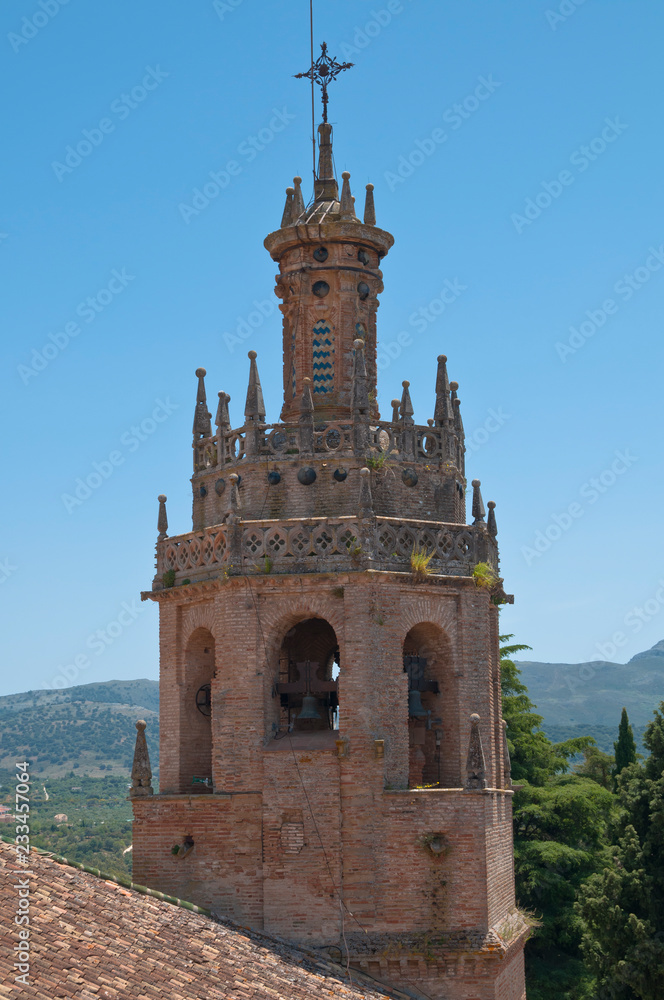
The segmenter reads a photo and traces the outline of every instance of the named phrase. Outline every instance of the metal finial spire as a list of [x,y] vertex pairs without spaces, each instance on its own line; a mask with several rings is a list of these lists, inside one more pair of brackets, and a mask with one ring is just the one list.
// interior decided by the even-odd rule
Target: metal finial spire
[[321,44],[321,54],[308,71],[294,75],[296,79],[307,78],[320,86],[322,91],[323,113],[323,123],[328,123],[327,111],[329,99],[328,90],[328,85],[343,71],[351,68],[354,64],[349,62],[339,63],[336,59],[329,56],[327,52],[327,46],[325,42]]

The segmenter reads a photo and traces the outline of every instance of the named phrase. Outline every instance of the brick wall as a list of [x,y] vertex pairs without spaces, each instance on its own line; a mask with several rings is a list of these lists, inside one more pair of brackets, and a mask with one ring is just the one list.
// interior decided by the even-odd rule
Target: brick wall
[[[360,483],[359,470],[366,465],[365,459],[338,457],[332,451],[327,454],[261,461],[246,459],[221,469],[197,473],[192,479],[193,527],[197,529],[218,524],[230,509],[230,473],[237,472],[243,477],[238,491],[244,519],[353,516],[357,514]],[[374,508],[379,516],[433,520],[448,523],[465,523],[465,503],[457,504],[454,497],[457,473],[443,474],[435,464],[430,468],[420,463],[401,462],[392,462],[381,471],[372,471],[371,484]],[[318,475],[312,485],[303,485],[297,478],[298,471],[304,466],[313,467]],[[412,488],[402,481],[402,471],[415,468],[418,476],[418,483]],[[266,475],[273,470],[280,472],[281,480],[277,485],[269,485]],[[349,474],[342,483],[334,479],[333,474],[337,468],[344,468]],[[221,496],[216,492],[215,485],[220,479],[224,481]],[[205,488],[205,496],[200,496],[201,487]],[[446,491],[443,487],[447,482],[451,487]]]
[[[346,940],[354,964],[377,963],[396,985],[416,979],[424,993],[446,1000],[522,1000],[521,941],[502,943],[493,930],[514,910],[510,791],[503,788],[496,612],[486,593],[465,578],[433,578],[415,586],[409,574],[370,572],[325,575],[237,577],[158,593],[161,608],[162,788],[182,793],[135,800],[135,880],[213,908],[234,919],[296,941],[341,947]],[[328,655],[336,637],[340,653],[340,731],[275,733],[286,717],[275,689],[296,624],[309,621],[302,635],[311,635],[311,657]],[[424,656],[441,693],[424,693],[423,704],[442,720],[441,789],[408,789],[414,744],[423,750],[427,778],[436,766],[434,730],[408,719],[408,679],[403,668],[403,651]],[[201,749],[193,726],[196,690],[209,664],[214,649],[211,728],[214,795],[190,795],[186,780]],[[480,713],[488,789],[463,791],[472,712]],[[170,849],[189,835],[196,846],[184,857],[174,857]],[[321,622],[321,643],[316,640],[316,618]]]
[[[261,795],[231,796],[190,795],[134,799],[133,856],[133,878],[135,882],[215,910],[236,921],[261,929],[263,920],[262,839],[262,818]],[[194,839],[194,848],[181,858],[172,854],[172,847],[183,844],[186,836]]]

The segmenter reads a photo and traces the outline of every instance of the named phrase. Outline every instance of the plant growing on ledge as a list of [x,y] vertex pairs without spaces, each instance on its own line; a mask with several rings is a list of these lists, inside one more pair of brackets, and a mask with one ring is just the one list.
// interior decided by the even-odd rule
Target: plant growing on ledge
[[373,471],[377,472],[389,467],[387,452],[381,450],[374,454],[367,455],[365,461],[366,466]]
[[499,581],[497,574],[489,564],[485,562],[478,562],[474,567],[472,575],[476,586],[491,591],[495,589]]
[[162,583],[165,588],[172,588],[175,583],[176,573],[175,569],[169,569],[163,573],[162,578]]
[[273,567],[273,562],[272,558],[268,554],[264,554],[260,562],[256,566],[260,571],[266,575],[270,573]]
[[361,545],[356,537],[354,535],[346,541],[346,546],[353,561],[357,561],[362,553],[362,549]]
[[410,564],[413,577],[415,581],[422,581],[432,574],[429,568],[429,564],[435,553],[427,553],[426,549],[422,546],[415,545],[410,556]]

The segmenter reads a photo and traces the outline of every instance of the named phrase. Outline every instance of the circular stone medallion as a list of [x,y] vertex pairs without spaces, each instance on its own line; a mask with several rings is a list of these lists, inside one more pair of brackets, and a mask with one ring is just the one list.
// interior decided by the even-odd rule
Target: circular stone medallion
[[298,471],[297,476],[299,482],[304,485],[310,485],[314,483],[317,477],[316,471],[311,467],[303,467]]

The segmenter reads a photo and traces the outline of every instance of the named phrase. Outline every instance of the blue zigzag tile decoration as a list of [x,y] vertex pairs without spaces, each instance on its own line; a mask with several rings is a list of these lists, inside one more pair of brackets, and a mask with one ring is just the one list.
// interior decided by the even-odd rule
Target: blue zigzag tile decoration
[[326,320],[320,320],[314,325],[313,332],[313,393],[325,393],[333,391],[334,385],[334,336],[329,325]]

